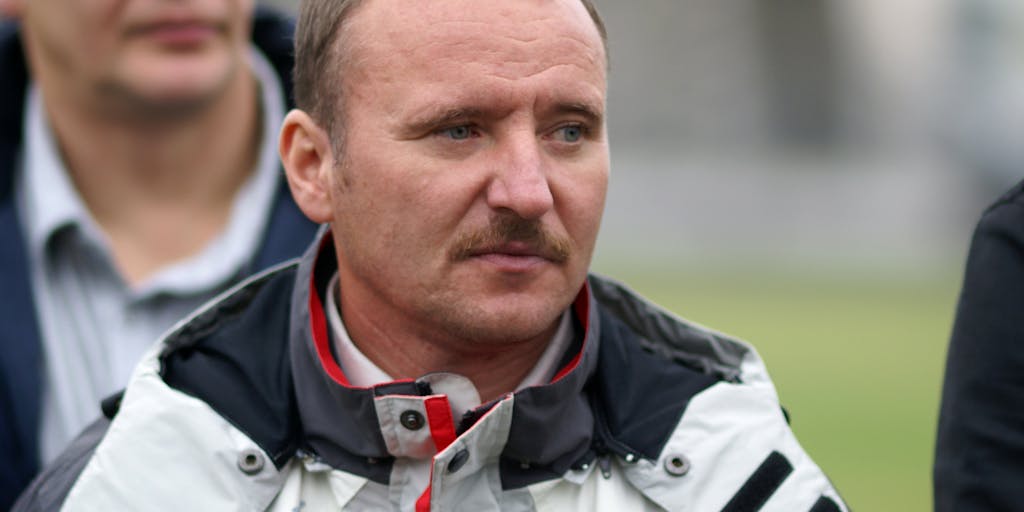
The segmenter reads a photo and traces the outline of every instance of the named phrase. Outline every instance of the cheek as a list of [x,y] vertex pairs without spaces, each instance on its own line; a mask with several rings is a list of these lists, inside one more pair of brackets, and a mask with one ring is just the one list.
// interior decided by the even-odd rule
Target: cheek
[[423,194],[418,191],[416,184],[393,178],[387,169],[376,165],[371,161],[362,159],[349,162],[344,168],[334,170],[330,177],[331,202],[335,224],[340,225],[364,246],[376,247],[377,251],[386,249],[395,253],[405,253],[415,240],[411,238],[412,234],[422,232],[426,220],[429,216],[423,203]]
[[559,212],[561,217],[566,224],[566,228],[579,244],[588,244],[592,246],[597,235],[606,198],[608,175],[606,170],[592,172],[587,175],[583,173],[577,173],[564,182],[558,184],[557,189],[561,198]]
[[[39,66],[67,75],[90,76],[93,68],[102,66],[107,59],[108,49],[103,43],[109,36],[109,31],[89,17],[87,13],[80,14],[71,10],[60,13],[51,13],[44,10],[32,11],[24,20],[29,42],[33,47],[33,58],[40,59]],[[82,23],[74,23],[76,16],[82,16]]]
[[254,11],[254,3],[250,0],[240,0],[230,2],[226,10],[229,21],[230,20],[237,39],[247,43],[251,34]]
[[251,16],[251,15],[254,10],[254,0],[237,0],[233,2],[233,8],[247,16]]

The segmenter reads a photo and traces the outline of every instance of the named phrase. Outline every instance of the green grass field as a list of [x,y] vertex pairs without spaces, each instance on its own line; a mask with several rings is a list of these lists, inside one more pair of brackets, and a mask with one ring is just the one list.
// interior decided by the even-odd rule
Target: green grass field
[[622,269],[621,265],[597,267],[598,271],[616,277],[667,308],[688,319],[751,342],[766,361],[802,445],[831,478],[854,511],[931,511],[931,469],[936,421],[945,353],[960,278],[955,269],[929,279],[890,276],[828,277],[762,272],[666,273]]

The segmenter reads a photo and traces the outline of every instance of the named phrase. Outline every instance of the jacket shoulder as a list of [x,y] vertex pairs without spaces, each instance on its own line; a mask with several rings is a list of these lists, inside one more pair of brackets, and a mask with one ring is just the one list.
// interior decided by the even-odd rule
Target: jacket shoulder
[[719,379],[731,381],[744,380],[767,380],[767,375],[763,368],[763,364],[753,347],[747,343],[682,318],[645,299],[622,283],[603,276],[591,275],[588,283],[595,298],[606,316],[621,324],[627,334],[644,350],[701,373],[714,376]]
[[[290,381],[282,383],[274,376],[253,374],[289,365],[279,352],[286,342],[274,325],[286,318],[296,263],[288,262],[246,279],[179,323],[137,366],[117,412],[100,443],[75,460],[75,469],[61,479],[60,493],[53,492],[44,504],[61,503],[64,510],[123,510],[264,509],[280,489],[288,460],[279,459],[265,432],[244,423],[245,418],[231,414],[243,411],[250,415],[281,417],[274,409],[277,398],[290,405]],[[275,396],[253,386],[283,387]],[[230,404],[225,411],[218,399]],[[190,489],[183,494],[182,483]]]
[[604,278],[591,277],[590,286],[601,307],[601,359],[598,383],[602,424],[609,425],[613,440],[630,445],[641,456],[625,467],[628,479],[646,496],[666,509],[721,510],[755,510],[768,503],[778,510],[845,511],[845,506],[826,476],[799,445],[780,406],[776,392],[757,353],[749,344],[680,318],[639,297],[623,285]]
[[292,292],[296,276],[296,262],[292,261],[271,269],[243,283],[233,292],[210,305],[169,335],[159,359],[161,379],[171,388],[201,400],[256,442],[271,455],[276,466],[282,466],[298,448],[299,430],[288,349]]
[[649,498],[670,510],[678,509],[683,503],[695,510],[759,510],[762,506],[775,510],[846,510],[842,500],[824,473],[803,450],[789,426],[771,390],[761,386],[738,383],[719,382],[693,397],[658,458],[636,464],[631,470],[631,479]]
[[[267,339],[284,344],[270,332],[255,330],[259,319],[265,321],[280,300],[287,302],[296,264],[290,261],[251,277],[209,302],[175,327],[144,358],[135,371],[113,421],[102,418],[90,426],[31,484],[14,510],[57,510],[65,507],[91,509],[102,503],[102,509],[132,509],[166,491],[160,484],[137,490],[132,481],[162,482],[173,475],[202,487],[189,473],[200,468],[229,466],[227,474],[240,473],[233,488],[243,495],[252,491],[244,482],[250,474],[235,467],[236,459],[223,460],[225,445],[241,457],[250,455],[264,461],[268,450],[217,410],[191,393],[189,386],[201,380],[205,389],[218,389],[221,396],[230,394],[238,409],[268,413],[258,396],[243,388],[247,378],[231,367],[229,345],[270,360],[279,360]],[[256,488],[271,489],[280,469],[271,458],[264,472],[272,485]],[[167,503],[190,502],[210,496],[175,497],[166,494]],[[245,503],[267,501],[267,490],[247,497]],[[178,442],[183,438],[191,439],[186,443]]]
[[61,455],[36,477],[14,505],[12,512],[47,511],[58,510],[64,502],[71,488],[82,472],[109,427],[110,421],[105,417],[100,417],[86,428],[65,450]]
[[1024,244],[1024,179],[1004,193],[995,201],[985,209],[980,218],[976,227],[972,244],[972,251],[973,246],[986,243],[986,239],[993,238],[1009,238],[1018,243]]

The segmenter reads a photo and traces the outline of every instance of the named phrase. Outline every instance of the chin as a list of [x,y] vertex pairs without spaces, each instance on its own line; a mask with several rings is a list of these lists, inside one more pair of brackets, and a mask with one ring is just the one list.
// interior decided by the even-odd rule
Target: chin
[[134,72],[113,84],[107,89],[143,110],[155,113],[189,112],[209,104],[224,94],[235,75],[237,68],[223,59],[197,58],[176,58],[164,63],[159,59],[133,70]]
[[553,330],[565,308],[554,305],[544,307],[545,301],[549,304],[554,301],[537,300],[530,304],[520,307],[515,307],[511,304],[499,304],[495,309],[479,308],[468,312],[464,309],[459,314],[455,314],[451,325],[460,337],[488,344],[507,344],[528,341]]

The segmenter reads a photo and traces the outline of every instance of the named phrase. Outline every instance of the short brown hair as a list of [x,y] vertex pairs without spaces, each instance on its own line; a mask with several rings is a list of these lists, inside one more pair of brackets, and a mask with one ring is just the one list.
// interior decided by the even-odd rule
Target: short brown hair
[[[297,107],[305,111],[327,130],[336,146],[342,139],[342,135],[333,124],[342,98],[341,83],[330,79],[338,76],[346,55],[337,55],[338,49],[344,47],[344,43],[336,44],[339,30],[343,23],[365,0],[301,0],[294,43],[295,67],[293,72],[294,94]],[[594,22],[607,49],[607,34],[605,26],[592,0],[581,0]]]

